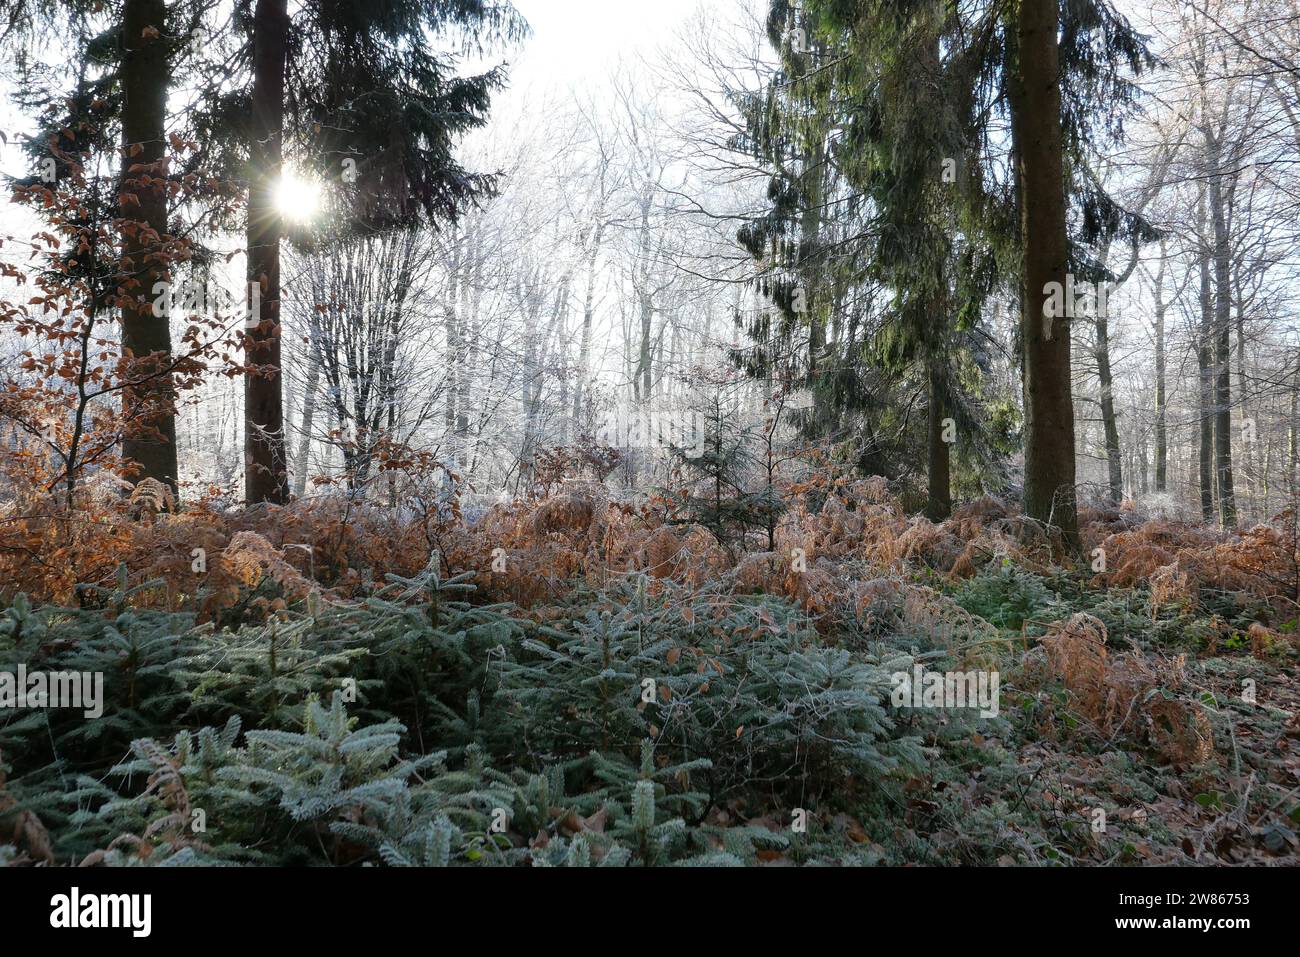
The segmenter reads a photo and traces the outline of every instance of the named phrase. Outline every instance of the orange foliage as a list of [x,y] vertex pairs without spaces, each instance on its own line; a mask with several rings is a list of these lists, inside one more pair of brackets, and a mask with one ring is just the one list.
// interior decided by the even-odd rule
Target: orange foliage
[[[286,598],[302,597],[313,585],[339,598],[354,597],[390,574],[417,574],[436,552],[444,575],[471,572],[484,599],[513,601],[525,609],[552,601],[581,582],[597,586],[633,572],[695,588],[713,586],[785,596],[821,619],[852,615],[865,625],[888,621],[929,631],[940,645],[980,644],[989,626],[937,593],[905,582],[919,568],[962,579],[1005,560],[1042,573],[1070,560],[1058,536],[989,496],[967,504],[942,523],[907,516],[881,479],[788,485],[791,502],[775,530],[773,551],[760,530],[741,549],[727,548],[704,526],[666,522],[670,502],[654,498],[639,506],[613,500],[602,483],[562,481],[540,499],[501,501],[467,518],[446,488],[457,481],[432,459],[395,447],[384,451],[380,467],[393,498],[384,505],[363,496],[324,495],[283,506],[234,511],[212,493],[178,511],[167,487],[146,481],[131,488],[105,472],[82,484],[75,520],[64,517],[48,494],[29,478],[14,483],[14,494],[0,513],[0,573],[9,593],[24,591],[37,600],[76,601],[78,582],[109,586],[124,563],[132,585],[156,579],[166,584],[139,600],[213,615],[264,582],[274,583]],[[1236,535],[1115,512],[1089,515],[1087,527],[1105,553],[1106,565],[1092,583],[1102,587],[1149,586],[1153,615],[1170,606],[1190,606],[1205,587],[1238,591],[1283,605],[1294,587],[1296,562],[1289,516]],[[0,457],[0,466],[21,477],[24,461]]]
[[1151,585],[1153,611],[1171,602],[1191,603],[1203,588],[1235,593],[1268,602],[1281,614],[1293,615],[1300,596],[1300,552],[1296,551],[1293,514],[1289,509],[1267,523],[1242,532],[1226,532],[1157,519],[1108,535],[1099,542],[1106,563],[1105,570],[1097,574],[1091,583],[1096,587],[1133,587],[1147,584]]
[[1199,704],[1175,693],[1186,685],[1184,655],[1169,659],[1130,652],[1111,657],[1106,648],[1106,626],[1094,617],[1081,613],[1049,626],[1048,631],[1039,641],[1046,654],[1048,675],[1061,681],[1070,696],[1071,711],[1088,719],[1100,733],[1110,738],[1125,730],[1145,738],[1155,749],[1173,763],[1199,763],[1213,756],[1213,738],[1208,719]]

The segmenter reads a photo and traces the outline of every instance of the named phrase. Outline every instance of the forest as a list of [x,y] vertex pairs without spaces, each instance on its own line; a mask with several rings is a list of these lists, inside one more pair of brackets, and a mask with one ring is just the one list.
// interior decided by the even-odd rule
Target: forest
[[18,869],[200,867],[1296,866],[1300,860],[1300,369],[1300,2],[1292,0],[0,0],[0,865]]

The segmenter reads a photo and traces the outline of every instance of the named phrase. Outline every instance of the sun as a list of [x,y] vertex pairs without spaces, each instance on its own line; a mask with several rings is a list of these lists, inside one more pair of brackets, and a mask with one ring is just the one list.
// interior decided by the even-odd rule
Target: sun
[[300,175],[286,168],[282,173],[280,181],[276,190],[275,200],[278,211],[287,220],[302,223],[309,221],[320,211],[322,200],[320,183]]

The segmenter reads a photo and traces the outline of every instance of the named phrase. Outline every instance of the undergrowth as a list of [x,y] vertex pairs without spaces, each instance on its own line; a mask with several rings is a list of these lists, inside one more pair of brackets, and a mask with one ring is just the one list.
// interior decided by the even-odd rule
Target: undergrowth
[[[117,569],[63,595],[10,593],[0,614],[0,672],[102,674],[102,717],[69,708],[7,707],[0,711],[0,860],[11,864],[602,865],[833,863],[1085,864],[1295,861],[1296,720],[1294,606],[1284,593],[1286,522],[1232,540],[1119,520],[1085,526],[1107,552],[1109,572],[1088,571],[1042,530],[984,499],[938,525],[906,516],[880,483],[860,483],[795,500],[774,536],[775,550],[729,553],[706,530],[572,492],[536,504],[503,506],[468,524],[453,513],[432,533],[423,566],[342,544],[324,569],[305,565],[284,540],[286,524],[254,532],[211,513],[157,517],[139,536],[177,541],[182,524],[207,529],[212,578],[179,584],[161,556],[131,567],[142,544],[127,542]],[[928,672],[997,675],[996,714],[946,701],[935,707],[896,699],[900,676]],[[323,542],[332,528],[300,517],[293,535]],[[1140,561],[1163,562],[1141,577]]]

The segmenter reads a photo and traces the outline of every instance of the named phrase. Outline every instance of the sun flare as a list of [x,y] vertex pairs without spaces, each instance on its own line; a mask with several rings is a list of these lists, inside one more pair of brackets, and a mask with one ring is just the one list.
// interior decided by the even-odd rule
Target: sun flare
[[286,169],[282,174],[281,179],[276,191],[276,206],[283,217],[288,220],[303,223],[313,219],[321,209],[321,193],[320,184]]

